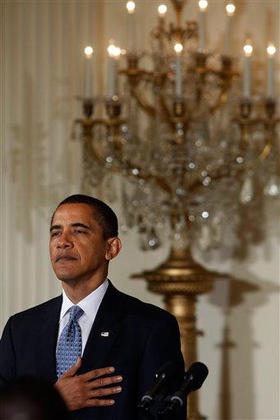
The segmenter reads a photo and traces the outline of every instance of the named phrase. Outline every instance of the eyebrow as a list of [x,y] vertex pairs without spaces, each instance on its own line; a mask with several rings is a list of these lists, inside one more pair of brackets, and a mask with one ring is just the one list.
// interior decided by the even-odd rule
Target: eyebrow
[[[90,230],[93,228],[89,225],[83,224],[85,223],[75,222],[77,223],[72,223],[71,226],[74,227],[80,227]],[[56,225],[51,226],[50,231],[51,233],[54,230],[62,229],[63,226],[58,224]]]

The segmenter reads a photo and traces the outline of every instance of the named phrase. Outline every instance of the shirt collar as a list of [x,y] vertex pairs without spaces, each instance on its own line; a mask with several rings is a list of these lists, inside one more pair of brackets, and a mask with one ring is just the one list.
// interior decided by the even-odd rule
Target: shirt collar
[[[106,279],[99,287],[92,292],[79,302],[77,304],[82,310],[83,308],[84,313],[88,318],[92,320],[95,318],[96,314],[104,296],[109,285],[108,279]],[[69,299],[64,290],[63,291],[63,300],[60,315],[60,322],[62,319],[73,305],[73,302]]]

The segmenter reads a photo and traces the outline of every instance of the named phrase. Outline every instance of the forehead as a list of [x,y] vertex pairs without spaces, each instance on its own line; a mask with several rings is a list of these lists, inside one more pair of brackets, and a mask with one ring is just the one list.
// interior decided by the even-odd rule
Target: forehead
[[55,212],[52,221],[52,225],[57,224],[69,223],[82,222],[89,224],[96,223],[95,212],[93,208],[89,205],[84,203],[70,203],[68,204],[64,204],[58,207]]

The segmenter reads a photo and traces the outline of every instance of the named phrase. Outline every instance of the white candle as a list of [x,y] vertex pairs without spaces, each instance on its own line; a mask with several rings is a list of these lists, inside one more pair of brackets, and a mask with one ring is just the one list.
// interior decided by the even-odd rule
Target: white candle
[[109,57],[108,58],[108,95],[111,99],[117,92],[116,86],[117,70],[117,61],[120,56],[121,52],[120,48],[111,43],[107,49]]
[[229,55],[231,53],[232,45],[232,33],[233,17],[235,10],[235,5],[232,3],[228,3],[226,7],[226,15],[227,13],[226,26],[225,36],[224,45],[224,50],[225,54]]
[[92,72],[92,65],[93,51],[92,47],[88,46],[84,49],[85,57],[85,77],[84,92],[84,96],[87,97],[91,97],[92,95],[92,81],[93,77]]
[[206,10],[208,6],[208,1],[206,0],[199,0],[199,6],[200,10],[199,15],[199,42],[198,47],[201,51],[205,50],[206,42]]
[[182,94],[182,74],[181,61],[181,57],[179,54],[176,58],[176,96],[181,96]]
[[249,99],[251,95],[251,54],[252,56],[253,49],[252,45],[248,42],[247,42],[243,49],[245,54],[244,59],[243,57],[244,62],[243,77],[243,97]]
[[183,92],[182,85],[182,61],[181,54],[183,50],[183,48],[182,44],[178,43],[176,45],[175,43],[174,49],[176,53],[176,63],[175,82],[175,90],[176,96],[182,96]]
[[128,40],[128,48],[129,52],[130,52],[135,49],[136,41],[136,29],[135,10],[136,6],[134,1],[128,1],[126,5],[126,6],[128,13]]
[[114,96],[115,92],[116,69],[115,68],[116,63],[114,58],[108,57],[108,95],[110,98]]
[[274,97],[275,85],[275,59],[274,57],[276,50],[275,46],[273,44],[269,44],[267,48],[268,59],[267,66],[267,96],[268,98],[272,98]]

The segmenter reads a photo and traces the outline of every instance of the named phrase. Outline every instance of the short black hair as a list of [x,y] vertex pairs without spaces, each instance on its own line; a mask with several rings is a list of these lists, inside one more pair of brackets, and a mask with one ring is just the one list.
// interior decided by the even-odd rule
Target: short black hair
[[100,200],[96,198],[86,195],[80,194],[76,194],[67,197],[67,198],[60,202],[52,216],[51,223],[52,226],[54,216],[57,209],[61,206],[67,204],[71,204],[75,203],[80,204],[86,204],[92,207],[94,211],[94,217],[98,224],[102,227],[104,239],[107,239],[111,237],[118,237],[118,221],[117,217],[115,213],[107,204]]

